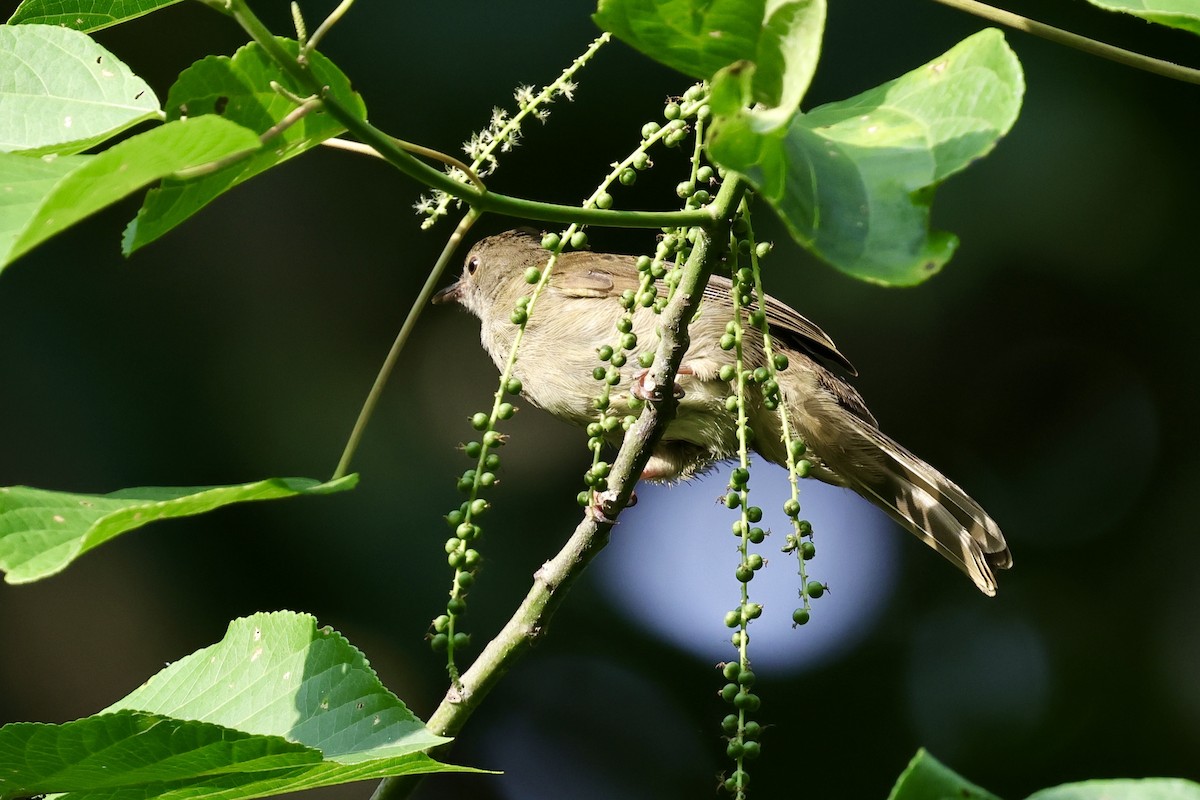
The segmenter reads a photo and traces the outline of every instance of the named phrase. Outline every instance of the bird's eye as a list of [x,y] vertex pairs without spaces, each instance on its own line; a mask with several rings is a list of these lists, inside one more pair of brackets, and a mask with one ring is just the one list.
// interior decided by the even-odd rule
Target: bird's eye
[[470,258],[466,265],[468,274],[474,274],[479,266],[479,256],[475,256]]

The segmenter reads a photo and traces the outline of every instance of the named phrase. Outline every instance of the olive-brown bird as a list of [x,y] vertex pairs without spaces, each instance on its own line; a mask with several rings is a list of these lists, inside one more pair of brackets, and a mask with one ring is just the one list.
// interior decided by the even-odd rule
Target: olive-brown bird
[[[858,374],[823,330],[778,300],[767,296],[765,308],[774,350],[788,356],[788,367],[775,373],[792,428],[806,444],[812,477],[856,491],[965,572],[986,595],[996,594],[995,569],[1008,569],[1013,560],[999,527],[975,501],[938,471],[881,432],[858,392],[832,369]],[[584,427],[595,420],[597,349],[615,342],[617,321],[625,312],[617,300],[625,290],[638,290],[640,277],[634,256],[578,251],[560,255],[527,323],[514,371],[527,401],[562,419]],[[689,327],[691,342],[679,370],[677,389],[682,392],[676,412],[647,464],[643,478],[664,481],[689,478],[738,453],[736,418],[726,408],[726,399],[736,387],[719,376],[723,365],[733,364],[735,355],[718,344],[732,314],[731,281],[713,275],[704,291],[699,313]],[[481,343],[502,370],[518,330],[510,318],[519,298],[534,291],[524,278],[528,267],[545,268],[548,256],[535,232],[517,229],[481,240],[469,251],[460,280],[438,293],[434,302],[456,301],[481,320]],[[778,412],[765,407],[756,388],[747,402],[754,449],[770,462],[787,465]],[[628,367],[610,393],[611,411],[624,416],[640,378]],[[742,344],[744,364],[751,369],[765,365],[762,334],[747,324]],[[655,342],[657,315],[643,308],[633,316],[634,330],[641,342]],[[619,444],[620,428],[611,437]]]

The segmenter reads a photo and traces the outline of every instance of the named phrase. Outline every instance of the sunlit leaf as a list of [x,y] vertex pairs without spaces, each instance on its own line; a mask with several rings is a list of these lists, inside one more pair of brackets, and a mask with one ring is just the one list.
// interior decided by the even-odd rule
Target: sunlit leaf
[[1103,9],[1135,15],[1145,20],[1167,26],[1183,29],[1195,34],[1200,34],[1200,7],[1195,0],[1087,0],[1092,4]]
[[1000,800],[996,796],[966,780],[944,765],[922,748],[914,757],[900,777],[889,795],[887,800],[940,800],[944,798],[958,800]]
[[329,483],[303,478],[278,478],[237,485],[206,487],[149,487],[125,489],[103,495],[74,494],[19,486],[0,488],[0,570],[7,572],[6,581],[14,584],[34,581],[55,574],[84,553],[117,536],[157,520],[196,515],[234,503],[302,495],[323,494],[352,489],[358,476],[352,475]]
[[1185,780],[1168,778],[1095,780],[1061,785],[1034,793],[1026,800],[1200,800],[1200,784]]
[[61,725],[18,723],[0,727],[0,796],[1,800],[64,791],[63,800],[146,800],[150,798],[242,800],[361,780],[400,775],[464,770],[436,762],[422,752],[449,740],[433,734],[381,682],[360,651],[331,629],[318,627],[310,615],[280,612],[234,620],[222,641],[169,665],[137,690],[99,715]]
[[160,118],[159,102],[150,87],[118,59],[86,35],[64,28],[46,25],[0,26],[0,152],[50,153],[69,154],[86,150],[141,122]]
[[1019,64],[998,30],[986,30],[972,36],[928,64],[854,98],[784,117],[775,109],[746,108],[747,65],[723,70],[713,82],[713,121],[707,146],[714,161],[746,176],[781,217],[795,239],[827,262],[856,277],[883,284],[914,284],[939,271],[958,245],[953,234],[929,230],[929,208],[935,186],[990,151],[1015,121],[1025,86]]
[[185,169],[195,168],[260,149],[261,144],[255,133],[218,117],[204,117],[193,120],[172,122],[130,138],[95,156],[30,157],[22,154],[0,153],[0,269],[41,243],[101,209],[163,177]]
[[650,57],[696,79],[707,79],[734,62],[745,61],[757,64],[753,100],[771,107],[797,108],[811,80],[819,57],[826,10],[825,0],[600,0],[594,19],[598,25]]
[[[272,88],[272,81],[295,93],[301,93],[291,76],[274,63],[257,43],[240,48],[232,57],[209,56],[185,70],[170,90],[166,105],[168,119],[220,116],[262,135],[297,109],[296,104]],[[304,116],[268,141],[260,153],[202,178],[186,180],[169,179],[147,194],[143,207],[127,229],[123,247],[127,254],[162,236],[224,192],[262,172],[304,152],[345,129],[331,117],[319,109]],[[366,111],[359,96],[353,91],[346,76],[317,51],[308,55],[309,69],[327,88],[326,95],[364,119]],[[293,56],[299,51],[296,42],[280,39],[280,44]]]
[[26,23],[37,23],[64,27],[85,32],[95,31],[143,16],[156,10],[177,3],[181,0],[24,0],[9,20],[9,24]]

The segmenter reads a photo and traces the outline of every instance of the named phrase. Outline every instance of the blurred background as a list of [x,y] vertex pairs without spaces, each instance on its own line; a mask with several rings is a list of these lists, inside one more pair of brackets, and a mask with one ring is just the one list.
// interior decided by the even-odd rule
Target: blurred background
[[[761,213],[759,235],[776,241],[767,288],[825,327],[860,370],[858,386],[886,431],[958,481],[999,520],[1016,556],[995,600],[853,496],[807,482],[801,499],[818,532],[812,575],[831,585],[807,628],[790,629],[798,578],[777,534],[762,551],[772,562],[753,585],[768,609],[754,629],[765,756],[752,769],[756,797],[803,791],[813,796],[882,798],[920,745],[978,783],[1010,799],[1065,780],[1162,775],[1200,778],[1200,534],[1194,515],[1200,472],[1199,400],[1189,367],[1200,335],[1197,221],[1199,90],[1010,32],[1029,84],[1022,118],[993,154],[939,189],[933,223],[963,240],[957,257],[924,287],[895,291],[859,283],[808,257]],[[127,262],[119,254],[120,231],[138,208],[131,200],[41,248],[0,274],[1,483],[100,493],[138,485],[196,485],[331,474],[367,389],[451,224],[423,234],[410,207],[423,189],[372,159],[322,149],[244,185]],[[230,619],[261,610],[307,610],[360,646],[390,688],[425,718],[445,692],[444,669],[422,640],[450,585],[442,548],[472,411],[487,407],[496,379],[470,316],[439,306],[425,315],[357,457],[362,484],[353,493],[231,508],[198,518],[156,524],[107,544],[56,577],[28,586],[0,585],[0,722],[73,720],[118,700],[167,663],[220,639]],[[738,602],[731,512],[715,504],[728,473],[725,469],[692,486],[645,490],[535,650],[508,675],[463,733],[448,759],[506,774],[427,779],[420,798],[711,797],[726,762],[715,663],[734,656],[721,615]],[[360,1],[321,48],[351,76],[377,126],[409,140],[453,153],[519,85],[547,83],[596,36],[589,0],[401,4]],[[574,498],[589,457],[579,432],[529,407],[515,417],[481,548],[487,563],[467,616],[477,644],[497,630],[580,517]],[[555,105],[548,126],[532,125],[489,185],[518,195],[577,204],[688,81],[615,42],[582,73],[576,103]],[[845,98],[923,64],[984,24],[924,0],[831,2],[826,50],[806,105]],[[244,39],[229,21],[186,2],[96,37],[165,95],[175,74],[206,53],[232,53]],[[1160,57],[1200,66],[1196,38],[1071,4],[1028,1],[1007,8]],[[679,164],[667,157],[616,200],[621,207],[672,208]],[[653,246],[647,232],[593,230],[594,247],[635,253]],[[256,4],[279,33],[291,29],[285,2]],[[781,492],[782,472],[763,466],[754,481],[763,496]],[[330,798],[366,798],[369,784],[324,791]],[[512,220],[485,218],[472,238],[514,226]],[[303,2],[312,28],[334,2]],[[778,531],[786,524],[777,502],[761,502]]]

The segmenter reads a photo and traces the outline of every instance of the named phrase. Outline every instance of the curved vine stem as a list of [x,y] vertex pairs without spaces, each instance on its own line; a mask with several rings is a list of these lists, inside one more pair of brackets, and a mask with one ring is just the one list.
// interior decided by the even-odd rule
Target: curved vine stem
[[1024,32],[1144,71],[1193,84],[1200,84],[1200,71],[1113,46],[1000,9],[975,0],[933,0],[939,3]]
[[336,480],[348,473],[350,463],[370,419],[377,405],[389,377],[421,313],[429,304],[444,271],[465,235],[482,214],[471,208],[452,233],[413,304],[388,354],[380,368],[374,383],[365,401],[331,480]]

